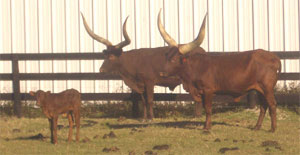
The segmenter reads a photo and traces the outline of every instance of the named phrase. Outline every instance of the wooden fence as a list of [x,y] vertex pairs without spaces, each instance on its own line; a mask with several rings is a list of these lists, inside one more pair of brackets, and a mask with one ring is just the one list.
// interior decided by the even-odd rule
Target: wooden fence
[[[21,100],[34,100],[28,93],[20,93],[20,80],[121,80],[120,76],[106,75],[98,73],[19,73],[19,61],[30,60],[100,60],[104,59],[103,53],[46,53],[44,54],[0,54],[0,61],[12,61],[12,74],[0,74],[0,80],[7,81],[12,81],[13,85],[13,93],[4,93],[0,94],[0,100],[14,100],[14,113],[19,117],[21,117]],[[82,100],[130,100],[136,102],[136,95],[131,93],[82,93]],[[153,96],[155,101],[192,101],[191,95],[187,94],[173,94],[157,93]],[[272,52],[280,57],[280,59],[300,59],[300,51],[290,51],[288,52]],[[278,80],[300,80],[300,73],[281,73]],[[210,54],[218,55],[221,52],[210,52]],[[219,100],[224,100],[224,98],[219,98]],[[278,97],[277,100],[282,98],[283,97]],[[253,102],[253,98],[252,100],[249,102]]]

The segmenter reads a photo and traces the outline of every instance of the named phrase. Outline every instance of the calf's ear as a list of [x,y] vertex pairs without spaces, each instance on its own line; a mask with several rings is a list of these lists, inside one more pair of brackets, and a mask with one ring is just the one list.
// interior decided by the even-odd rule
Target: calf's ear
[[37,94],[35,92],[31,91],[29,93],[31,96],[35,96]]
[[52,92],[50,91],[45,92],[48,94],[49,94]]

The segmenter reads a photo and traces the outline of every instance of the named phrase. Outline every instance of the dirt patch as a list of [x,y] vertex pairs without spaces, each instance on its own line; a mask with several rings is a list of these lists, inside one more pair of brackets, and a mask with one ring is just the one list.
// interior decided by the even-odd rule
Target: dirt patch
[[117,147],[115,146],[114,146],[110,148],[105,148],[107,147],[103,148],[102,152],[108,152],[106,153],[111,152],[116,152],[121,150]]
[[157,145],[153,147],[153,150],[167,150],[171,147],[169,145],[165,144],[161,145]]
[[20,133],[22,131],[19,129],[13,129],[12,132],[15,133]]
[[143,130],[135,128],[132,128],[130,134],[134,134],[136,132],[145,132]]
[[120,122],[127,120],[126,119],[126,117],[122,116],[120,116],[117,121]]
[[233,147],[229,148],[225,147],[220,149],[219,148],[219,153],[223,153],[222,154],[226,152],[226,151],[230,151],[239,150],[239,148],[237,147]]
[[59,130],[64,128],[64,125],[57,125],[58,130]]
[[220,142],[222,141],[218,138],[217,138],[213,141],[216,142]]
[[144,155],[157,155],[157,153],[150,150],[148,151],[146,151],[145,150]]
[[92,138],[95,139],[101,137],[98,135],[96,135]]
[[86,137],[81,141],[84,143],[90,142],[91,140],[87,137]]
[[[279,150],[283,150],[280,145],[277,141],[266,141],[262,142],[261,146],[263,147],[274,147],[274,148]],[[268,151],[266,150],[270,148],[268,148],[265,150]]]
[[239,141],[234,139],[233,138],[233,143],[237,143]]
[[136,154],[135,151],[129,151],[129,155],[135,155]]
[[108,134],[104,134],[103,139],[110,138],[116,138],[117,137],[115,133],[112,131]]

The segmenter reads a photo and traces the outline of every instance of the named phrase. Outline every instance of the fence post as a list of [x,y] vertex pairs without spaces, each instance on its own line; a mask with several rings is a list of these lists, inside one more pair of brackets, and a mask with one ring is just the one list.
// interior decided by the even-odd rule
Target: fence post
[[135,92],[132,90],[131,96],[130,99],[132,103],[132,117],[134,118],[138,118],[139,116],[139,107],[138,103],[139,99],[139,94]]
[[21,111],[21,102],[20,87],[19,70],[18,62],[18,58],[15,56],[13,56],[12,63],[12,72],[13,88],[13,96],[14,102],[13,106],[14,110],[14,114],[19,118],[22,116]]
[[253,90],[249,92],[247,96],[247,103],[250,109],[251,109],[255,108],[256,102],[256,91]]

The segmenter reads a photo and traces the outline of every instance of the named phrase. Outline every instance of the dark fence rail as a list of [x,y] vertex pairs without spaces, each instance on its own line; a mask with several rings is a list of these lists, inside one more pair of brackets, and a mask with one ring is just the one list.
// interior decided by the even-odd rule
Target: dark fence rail
[[[27,60],[31,61],[38,60],[100,60],[104,59],[103,53],[42,53],[38,54],[0,54],[0,61],[12,61],[12,74],[0,74],[0,80],[9,80],[13,81],[13,93],[0,94],[0,100],[14,100],[14,111],[17,116],[21,118],[21,100],[34,100],[29,94],[25,93],[20,93],[20,80],[121,80],[120,76],[114,75],[106,75],[98,73],[19,73],[19,67],[18,62]],[[130,93],[82,93],[82,100],[133,100],[133,96],[137,96]],[[192,101],[191,95],[187,94],[160,94],[156,93],[153,100],[160,101]],[[281,58],[279,59],[300,59],[300,51],[287,51],[285,52],[273,52]],[[279,77],[280,80],[300,80],[300,73],[281,73]],[[223,96],[215,99],[215,101],[223,101],[230,100],[230,98]],[[224,54],[223,52],[209,52],[213,55],[217,55]],[[278,99],[284,99],[281,95]],[[226,52],[226,54],[231,53],[235,53],[233,52]]]

